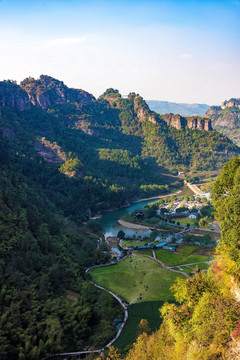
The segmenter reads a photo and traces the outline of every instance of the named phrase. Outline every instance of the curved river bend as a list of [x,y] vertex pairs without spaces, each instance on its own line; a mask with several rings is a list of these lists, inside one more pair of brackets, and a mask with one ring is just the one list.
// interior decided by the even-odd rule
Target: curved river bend
[[126,236],[131,238],[135,233],[136,237],[140,236],[142,237],[144,236],[148,236],[151,232],[151,230],[138,230],[124,227],[117,222],[123,216],[131,213],[138,209],[142,208],[150,203],[158,202],[159,198],[154,200],[149,200],[136,203],[133,204],[127,207],[122,208],[120,209],[107,212],[104,212],[102,217],[96,220],[101,224],[101,226],[105,233],[105,237],[112,236],[116,236],[119,231],[119,230],[123,230],[125,232]]

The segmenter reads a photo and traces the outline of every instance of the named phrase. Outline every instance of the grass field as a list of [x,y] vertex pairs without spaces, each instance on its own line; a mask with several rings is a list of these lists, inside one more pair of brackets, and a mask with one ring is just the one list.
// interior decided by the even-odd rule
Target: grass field
[[144,245],[144,243],[148,243],[151,241],[144,241],[128,240],[122,240],[121,244],[122,244],[123,247],[131,246],[135,246]]
[[155,251],[157,259],[160,260],[167,265],[170,266],[200,262],[204,262],[209,260],[208,256],[197,255],[197,248],[196,246],[186,245],[180,245],[176,252],[171,252],[167,250],[163,250],[163,249]]
[[174,300],[173,296],[169,289],[174,280],[181,275],[169,271],[161,267],[161,265],[148,258],[141,255],[132,255],[131,257],[115,265],[106,267],[97,268],[91,271],[90,274],[96,283],[112,291],[129,303],[134,303],[148,301],[165,301]]
[[197,227],[198,225],[198,220],[196,219],[182,218],[184,219],[176,219],[176,222],[178,222],[182,225],[186,225],[185,226],[188,224],[190,224],[190,226],[192,226]]
[[138,254],[143,255],[153,256],[152,251],[153,250],[139,250],[135,252]]
[[115,265],[95,269],[90,272],[93,280],[98,284],[116,293],[130,304],[128,308],[129,312],[129,317],[119,338],[114,344],[115,347],[119,348],[122,352],[132,344],[136,339],[138,325],[142,319],[147,319],[152,332],[160,326],[161,321],[159,309],[165,301],[173,302],[174,298],[169,288],[177,277],[182,276],[165,269],[159,264],[148,258],[142,256],[143,252],[139,254],[135,254],[123,261]]
[[129,317],[126,324],[123,329],[121,335],[114,344],[114,347],[118,348],[123,351],[136,340],[137,330],[138,325],[143,318],[147,320],[151,331],[154,331],[160,327],[161,321],[159,309],[165,303],[161,301],[148,301],[140,303],[136,304],[133,304],[128,307],[129,313]]

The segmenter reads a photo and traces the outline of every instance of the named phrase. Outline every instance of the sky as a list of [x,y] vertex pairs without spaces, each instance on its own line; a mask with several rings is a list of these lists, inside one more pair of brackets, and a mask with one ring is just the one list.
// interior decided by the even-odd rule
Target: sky
[[42,74],[51,76],[63,81],[67,86],[86,90],[97,97],[110,87],[117,89],[124,95],[133,92],[139,93],[145,100],[158,100],[191,103],[203,103],[216,106],[226,99],[234,97],[240,98],[240,1],[234,0],[217,1],[195,0],[164,1],[160,0],[78,0],[0,0],[0,80],[11,79],[19,82],[29,76],[37,78]]

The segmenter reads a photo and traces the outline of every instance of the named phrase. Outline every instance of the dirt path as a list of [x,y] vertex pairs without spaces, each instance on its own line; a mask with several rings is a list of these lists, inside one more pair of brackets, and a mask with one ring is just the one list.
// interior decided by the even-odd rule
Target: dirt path
[[191,190],[192,191],[197,195],[201,195],[199,196],[203,195],[203,193],[200,188],[199,188],[194,184],[192,184],[186,181],[185,183]]

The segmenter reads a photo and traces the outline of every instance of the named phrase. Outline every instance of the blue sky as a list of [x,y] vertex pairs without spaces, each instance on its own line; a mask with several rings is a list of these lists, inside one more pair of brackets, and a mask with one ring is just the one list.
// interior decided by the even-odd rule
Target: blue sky
[[98,97],[107,87],[118,88],[123,95],[133,91],[140,94],[146,99],[151,99],[181,102],[197,102],[211,104],[218,104],[227,99],[240,96],[240,1],[179,1],[143,0],[135,1],[57,0],[30,1],[26,0],[0,0],[0,79],[15,79],[19,82],[29,75],[38,78],[40,74],[47,74],[62,80],[69,86],[84,89]]

